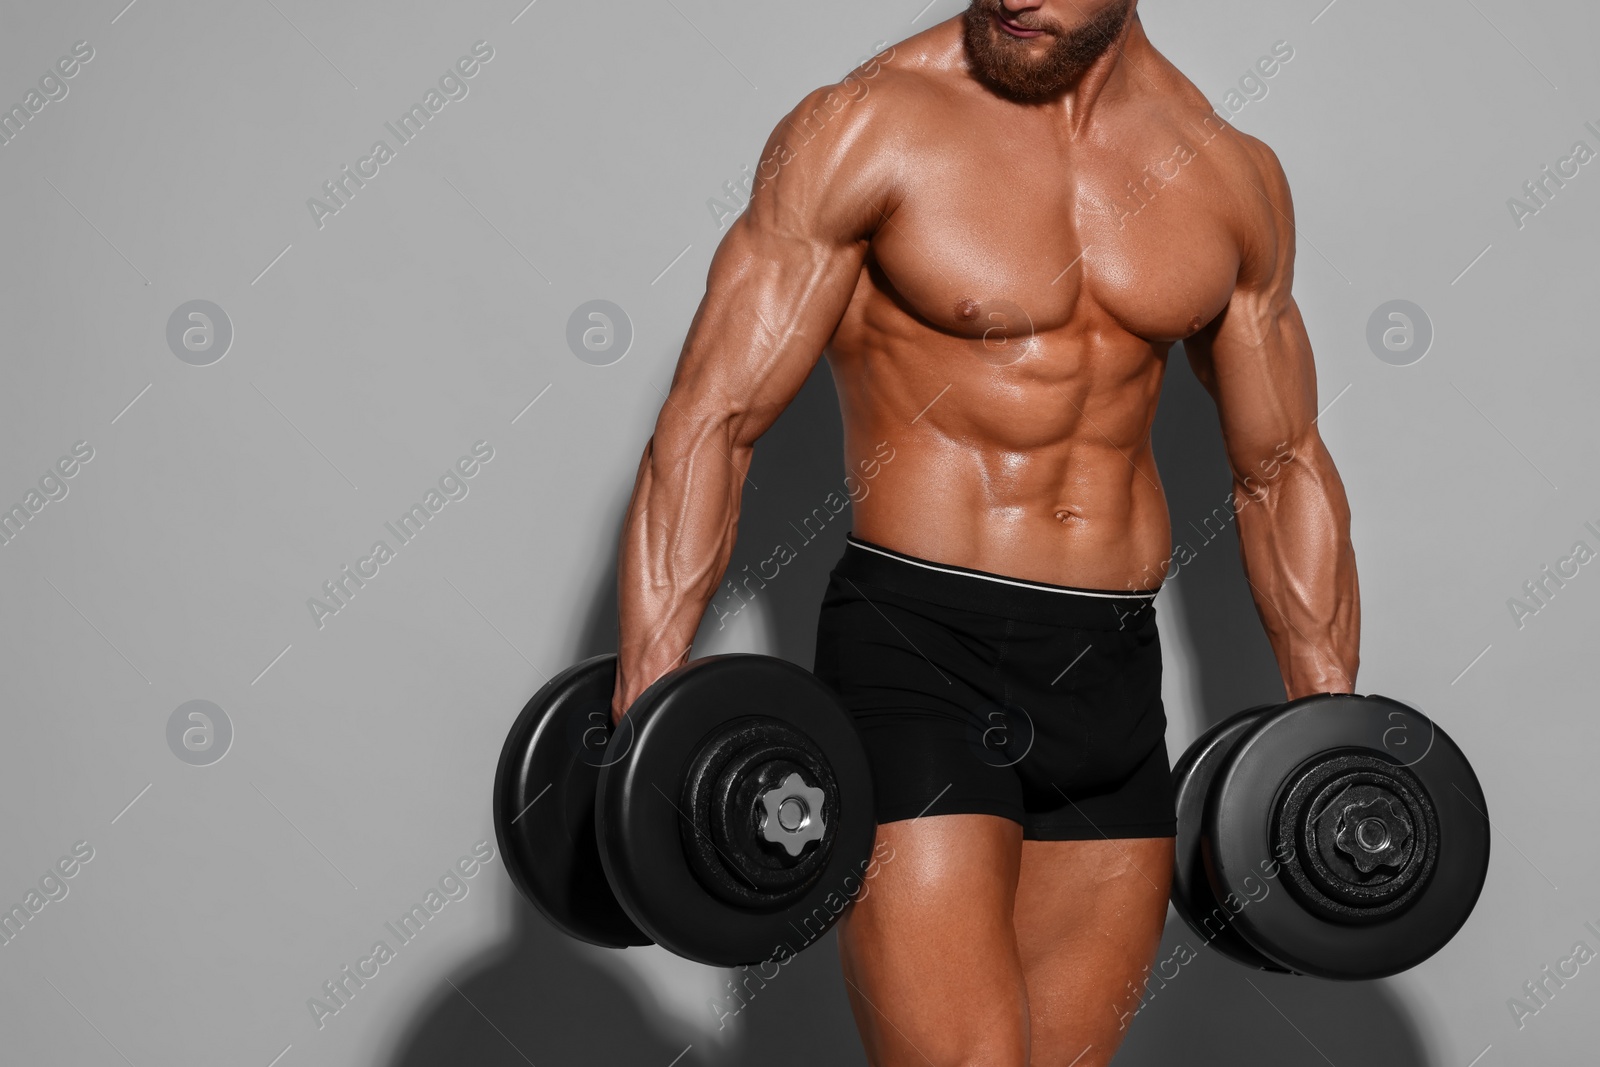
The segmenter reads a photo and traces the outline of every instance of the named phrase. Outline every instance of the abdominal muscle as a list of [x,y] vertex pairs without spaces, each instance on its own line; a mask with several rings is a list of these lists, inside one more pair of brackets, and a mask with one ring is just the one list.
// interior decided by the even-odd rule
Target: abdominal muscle
[[1080,338],[1030,338],[1028,354],[1005,367],[972,358],[970,341],[929,330],[914,346],[874,337],[877,344],[842,346],[838,336],[827,354],[841,400],[847,468],[852,472],[879,469],[853,507],[855,536],[919,558],[1028,580],[1083,588],[1124,591],[1157,589],[1170,559],[1170,521],[1149,439],[1166,351],[1125,334],[1093,350]]

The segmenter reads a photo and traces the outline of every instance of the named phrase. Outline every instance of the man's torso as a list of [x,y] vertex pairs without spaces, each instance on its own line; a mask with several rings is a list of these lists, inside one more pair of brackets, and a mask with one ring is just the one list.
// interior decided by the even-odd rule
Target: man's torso
[[1096,105],[1091,120],[1073,132],[1062,109],[1018,107],[990,95],[962,72],[960,37],[945,25],[900,44],[875,85],[877,150],[894,155],[895,195],[872,242],[854,294],[827,351],[844,413],[846,457],[852,468],[883,440],[895,447],[894,478],[881,480],[854,511],[858,535],[916,556],[1039,581],[1090,588],[1150,588],[1158,584],[1169,555],[1169,519],[1150,447],[1150,431],[1170,347],[1217,318],[1233,292],[1254,216],[1269,210],[1248,141],[1221,123],[1199,92],[1141,37]]

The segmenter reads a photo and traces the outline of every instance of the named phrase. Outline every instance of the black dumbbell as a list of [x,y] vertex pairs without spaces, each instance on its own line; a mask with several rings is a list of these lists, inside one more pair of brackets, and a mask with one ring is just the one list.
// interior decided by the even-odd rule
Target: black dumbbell
[[799,666],[768,656],[735,654],[707,657],[669,672],[642,693],[613,732],[609,713],[617,665],[614,654],[587,659],[554,677],[522,708],[501,751],[493,799],[497,838],[514,884],[554,925],[575,938],[612,948],[654,943],[689,959],[716,966],[752,964],[804,947],[832,926],[861,885],[876,831],[868,762],[851,718],[824,684]]
[[1263,969],[1338,979],[1373,979],[1414,967],[1444,946],[1470,916],[1487,876],[1490,832],[1482,789],[1466,757],[1442,729],[1417,710],[1386,697],[1330,694],[1248,709],[1204,732],[1174,767],[1178,822],[1172,902],[1182,919],[1212,946],[1238,962]]

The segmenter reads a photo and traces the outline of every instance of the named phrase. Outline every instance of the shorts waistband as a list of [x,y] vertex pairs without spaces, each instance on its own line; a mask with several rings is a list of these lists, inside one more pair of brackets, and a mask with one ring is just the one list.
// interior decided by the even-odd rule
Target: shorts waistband
[[941,606],[1022,620],[1093,629],[1124,629],[1152,613],[1156,591],[1123,591],[1081,588],[1034,581],[923,559],[848,535],[844,552],[834,571],[839,575]]

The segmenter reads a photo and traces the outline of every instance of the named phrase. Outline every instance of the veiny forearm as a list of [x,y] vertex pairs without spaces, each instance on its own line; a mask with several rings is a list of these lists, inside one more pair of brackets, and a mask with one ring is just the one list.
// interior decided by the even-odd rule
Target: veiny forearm
[[1240,503],[1238,525],[1244,569],[1290,699],[1314,693],[1353,691],[1359,660],[1360,607],[1356,565],[1349,533],[1349,508],[1342,482],[1322,442],[1315,435],[1295,447],[1295,455],[1270,482],[1234,487]]
[[613,701],[613,717],[619,716],[655,679],[688,660],[693,636],[731,558],[744,479],[752,457],[751,447],[736,443],[731,419],[696,418],[671,411],[676,401],[671,399],[643,456],[627,513],[618,554],[619,670]]

